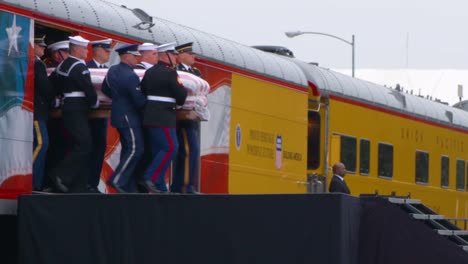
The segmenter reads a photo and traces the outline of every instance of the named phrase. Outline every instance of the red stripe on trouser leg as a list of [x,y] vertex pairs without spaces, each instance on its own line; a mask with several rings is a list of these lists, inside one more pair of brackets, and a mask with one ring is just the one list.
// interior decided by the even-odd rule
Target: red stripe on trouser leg
[[[165,156],[163,160],[157,168],[154,173],[152,177],[152,181],[155,182],[158,178],[158,176],[164,166],[168,161],[174,150],[174,145],[171,135],[170,137],[169,129],[167,128],[163,128],[165,134],[169,144],[169,150]],[[161,176],[164,177],[164,175]]]

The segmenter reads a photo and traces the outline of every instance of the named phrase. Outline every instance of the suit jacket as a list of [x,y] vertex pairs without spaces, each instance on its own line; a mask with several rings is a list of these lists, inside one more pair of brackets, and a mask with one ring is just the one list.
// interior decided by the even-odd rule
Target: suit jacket
[[336,192],[341,193],[350,194],[350,191],[345,181],[344,181],[340,179],[335,175],[334,175],[331,181],[329,188],[329,192]]
[[112,99],[111,120],[112,126],[117,128],[132,127],[141,127],[141,110],[145,104],[146,98],[139,89],[140,79],[129,64],[121,63],[111,67],[108,71],[102,86],[102,92]]

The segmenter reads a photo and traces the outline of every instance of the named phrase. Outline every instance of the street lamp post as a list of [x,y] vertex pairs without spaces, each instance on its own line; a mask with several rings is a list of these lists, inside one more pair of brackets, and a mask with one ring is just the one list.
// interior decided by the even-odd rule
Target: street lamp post
[[337,39],[350,45],[351,45],[352,49],[352,76],[354,79],[355,73],[355,37],[353,33],[351,42],[337,36],[330,34],[318,32],[309,32],[295,31],[291,31],[289,32],[285,32],[286,36],[290,37],[291,38],[301,35],[306,34],[310,34],[321,35]]

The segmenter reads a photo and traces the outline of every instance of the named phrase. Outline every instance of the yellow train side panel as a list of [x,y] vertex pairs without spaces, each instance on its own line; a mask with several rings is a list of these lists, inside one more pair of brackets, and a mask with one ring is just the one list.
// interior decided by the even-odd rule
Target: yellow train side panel
[[[359,175],[359,157],[356,157],[357,161],[356,173],[348,173],[346,179],[353,195],[373,193],[377,191],[381,194],[389,194],[394,191],[398,195],[406,195],[410,192],[413,199],[418,199],[438,212],[449,217],[468,218],[468,193],[464,190],[456,190],[456,159],[468,161],[468,138],[466,133],[414,119],[388,111],[376,109],[338,100],[330,100],[330,134],[338,134],[356,137],[358,151],[359,152],[359,139],[367,139],[371,141],[370,172],[368,176]],[[387,143],[393,145],[393,177],[389,179],[378,177],[378,143]],[[429,153],[429,174],[428,183],[416,183],[416,151],[421,151]],[[450,164],[448,188],[441,188],[441,156],[448,156]],[[331,165],[338,160],[330,160]]]
[[306,189],[307,122],[305,113],[307,112],[307,93],[239,75],[233,74],[232,79],[232,98],[229,161],[229,193],[304,193]]

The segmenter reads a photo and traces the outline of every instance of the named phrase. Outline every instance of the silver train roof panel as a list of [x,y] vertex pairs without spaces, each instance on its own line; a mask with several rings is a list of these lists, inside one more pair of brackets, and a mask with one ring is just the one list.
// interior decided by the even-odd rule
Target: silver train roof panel
[[323,96],[334,95],[340,96],[398,112],[418,117],[427,120],[449,125],[454,125],[460,128],[468,129],[468,112],[437,102],[382,86],[323,68],[293,59],[292,59],[304,72],[308,80],[316,85]]
[[298,66],[282,57],[265,52],[194,29],[159,18],[153,17],[154,26],[151,31],[134,28],[142,21],[130,9],[102,0],[0,0],[0,3],[4,3],[75,23],[81,25],[144,42],[152,42],[158,44],[173,42],[179,43],[194,42],[194,50],[201,57],[245,70],[305,87],[307,86],[307,80]]

